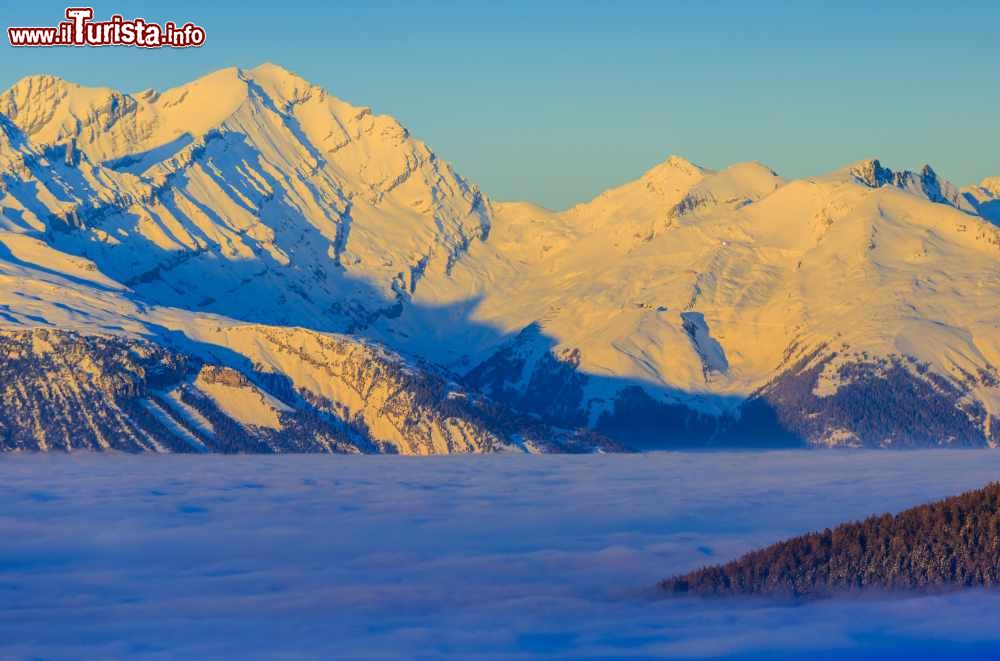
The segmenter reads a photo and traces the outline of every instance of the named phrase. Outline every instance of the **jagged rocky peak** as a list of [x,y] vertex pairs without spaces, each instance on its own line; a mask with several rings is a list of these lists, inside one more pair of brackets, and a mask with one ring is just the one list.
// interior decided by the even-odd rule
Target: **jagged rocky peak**
[[[194,297],[216,312],[272,323],[313,323],[325,329],[350,327],[340,310],[353,310],[366,323],[436,277],[448,278],[473,243],[485,239],[492,224],[490,205],[481,192],[390,116],[373,114],[370,108],[351,105],[277,65],[265,64],[251,69],[225,68],[164,92],[148,91],[128,95],[105,88],[88,88],[49,77],[29,78],[0,95],[0,112],[9,112],[11,135],[28,134],[24,140],[60,170],[59,181],[72,182],[77,194],[30,197],[21,193],[19,218],[27,218],[36,229],[67,212],[59,200],[87,197],[86,222],[72,225],[85,231],[60,237],[64,249],[84,254],[112,277],[135,286],[149,302],[177,306]],[[359,297],[360,285],[346,286],[337,279],[344,274],[373,285],[375,295]],[[229,294],[241,281],[240,289],[255,291],[247,302],[234,301]],[[32,177],[60,183],[38,171]]]
[[[376,201],[390,189],[400,185],[422,164],[430,164],[447,181],[443,183],[474,198],[475,187],[460,179],[421,142],[411,139],[408,130],[389,115],[374,115],[370,108],[350,105],[278,65],[267,63],[251,69],[225,68],[161,93],[151,89],[131,95],[107,87],[85,87],[51,76],[30,76],[0,94],[0,112],[42,149],[71,142],[93,162],[116,166],[123,161],[137,175],[184,152],[202,148],[209,139],[228,132],[241,134],[261,152],[266,152],[287,169],[297,155],[303,155],[310,171],[324,166],[324,159],[343,160],[338,173],[364,181]],[[337,153],[355,142],[366,147]],[[442,178],[428,172],[427,181],[434,182]],[[190,159],[180,159],[181,167]],[[433,194],[427,204],[433,206]]]
[[847,171],[858,182],[872,188],[876,188],[889,185],[905,189],[912,186],[916,186],[928,193],[928,197],[934,201],[932,191],[939,197],[943,186],[951,186],[947,181],[941,180],[930,164],[926,164],[917,172],[906,170],[895,171],[883,165],[880,160],[872,158],[860,161],[847,167]]
[[957,189],[949,182],[940,178],[929,164],[925,164],[919,172],[905,171],[896,173],[894,183],[897,187],[907,190],[912,190],[918,194],[923,193],[931,202],[946,203],[954,202],[957,195]]
[[[322,119],[314,112],[308,121],[299,120],[306,134],[315,140],[334,135],[338,144],[347,142],[375,122],[378,136],[396,135],[401,140],[409,135],[393,118],[371,116],[371,109],[352,106],[326,94],[323,90],[277,65],[265,64],[248,70],[230,67],[210,73],[189,83],[161,92],[150,89],[131,95],[106,87],[86,87],[51,76],[31,76],[20,81],[0,96],[0,113],[5,114],[38,145],[61,144],[74,137],[93,162],[103,162],[161,147],[184,135],[196,139],[217,128],[244,107],[257,112],[264,108],[279,114],[290,113],[294,106],[312,100],[323,103],[328,115]],[[310,129],[318,122],[324,125],[314,127],[323,134],[317,137]],[[350,135],[340,135],[356,125],[362,125]],[[246,122],[236,118],[234,123],[246,129]]]
[[[119,328],[171,307],[197,318],[210,313],[274,328],[349,332],[463,373],[475,388],[461,393],[442,379],[398,379],[413,386],[405,397],[382,376],[382,401],[358,401],[344,422],[363,414],[374,439],[402,451],[454,451],[460,448],[528,447],[524,435],[485,409],[455,408],[484,394],[558,426],[605,429],[654,442],[713,440],[747,396],[755,396],[762,415],[805,442],[892,446],[913,427],[873,427],[870,403],[907,398],[926,442],[996,443],[996,383],[975,375],[996,365],[996,228],[953,210],[970,204],[984,219],[1000,215],[996,195],[974,186],[956,196],[932,168],[897,174],[873,158],[817,179],[787,183],[762,163],[748,162],[713,172],[674,155],[638,177],[564,213],[506,204],[494,231],[489,200],[392,119],[344,102],[278,66],[267,64],[251,69],[227,68],[171,90],[124,95],[48,79],[28,80],[0,96],[14,114],[3,128],[25,150],[0,149],[10,156],[0,194],[0,231],[30,233],[46,250],[0,236],[15,261],[0,248],[0,277],[18,278],[17,287],[0,288],[0,322]],[[338,388],[313,395],[342,403],[358,391],[339,355],[358,354],[357,345],[303,347],[304,336],[290,339],[277,372]],[[775,371],[787,347],[798,336],[842,354],[845,342],[874,358],[819,374]],[[210,411],[196,391],[202,387],[251,403],[261,399],[251,389],[210,382],[187,374],[176,390]],[[895,363],[873,361],[914,354],[954,390]],[[545,330],[531,341],[508,345],[510,336],[538,319]],[[838,426],[832,439],[804,423],[805,410]],[[286,412],[269,400],[258,419],[285,424]],[[389,401],[400,419],[424,421],[403,431],[380,412]],[[66,311],[73,291],[97,317]],[[95,277],[128,296],[90,289]],[[22,296],[33,263],[36,298]],[[255,385],[282,399],[284,391],[268,380]],[[230,332],[216,343],[235,351],[236,340]],[[956,356],[970,357],[959,372],[952,368]],[[336,415],[318,400],[309,405]]]
[[230,114],[247,96],[246,83],[239,78],[239,70],[234,67],[215,72],[190,83],[160,94],[150,89],[133,96],[108,87],[87,87],[49,76],[34,76],[23,79],[0,96],[0,113],[5,113],[39,146],[62,144],[73,138],[93,162],[101,162],[141,152],[167,143],[183,134],[198,136]]
[[133,111],[137,104],[136,100],[126,94],[107,87],[85,87],[51,75],[33,75],[20,80],[0,96],[0,114],[6,115],[34,141],[40,144],[56,144],[64,141],[71,136],[87,130],[95,131],[106,130],[120,117]]
[[881,187],[892,182],[894,175],[893,171],[883,166],[879,160],[875,158],[869,158],[848,166],[847,170],[858,182],[873,188]]
[[850,165],[834,174],[835,179],[840,179],[841,173],[846,173],[848,180],[871,188],[892,187],[923,197],[932,202],[949,205],[967,212],[974,213],[975,209],[952,183],[938,175],[929,164],[925,164],[919,171],[903,170],[893,170],[885,166],[877,159],[867,159]]
[[59,77],[47,74],[32,74],[18,80],[0,96],[0,108],[4,109],[6,115],[28,110],[27,106],[35,100],[46,99],[59,99],[66,96],[75,85]]

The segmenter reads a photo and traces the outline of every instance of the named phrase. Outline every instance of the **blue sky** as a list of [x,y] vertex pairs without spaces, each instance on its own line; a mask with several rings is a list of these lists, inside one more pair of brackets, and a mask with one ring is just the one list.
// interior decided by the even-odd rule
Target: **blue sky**
[[[195,22],[207,28],[207,44],[200,49],[151,51],[130,48],[12,49],[3,38],[0,88],[30,73],[52,73],[80,83],[110,85],[127,91],[170,87],[224,66],[252,67],[264,61],[275,61],[348,101],[393,115],[495,199],[528,199],[559,209],[635,177],[673,152],[710,168],[755,158],[790,177],[818,174],[863,157],[877,156],[892,168],[913,168],[929,161],[941,174],[963,185],[1000,172],[1000,3],[992,2],[697,2],[315,2],[231,3],[179,0],[170,3],[120,0],[92,2],[98,20],[115,13],[157,21]],[[65,2],[6,2],[2,25],[54,25],[62,16]]]

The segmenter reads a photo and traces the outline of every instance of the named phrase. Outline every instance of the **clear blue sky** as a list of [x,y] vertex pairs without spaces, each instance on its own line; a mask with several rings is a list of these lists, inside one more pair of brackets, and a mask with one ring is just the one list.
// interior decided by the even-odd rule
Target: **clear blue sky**
[[[791,1],[785,2],[519,2],[367,2],[249,2],[98,0],[91,3],[99,20],[116,13],[156,21],[195,22],[207,28],[207,43],[201,49],[149,51],[131,48],[13,49],[2,35],[0,88],[30,73],[52,73],[80,83],[108,85],[127,91],[170,87],[224,66],[252,67],[264,61],[276,62],[348,101],[393,115],[495,199],[528,199],[559,209],[637,176],[672,152],[711,168],[756,158],[789,177],[818,174],[863,157],[878,156],[890,167],[907,168],[930,162],[941,174],[963,185],[1000,172],[1000,2]],[[2,25],[55,25],[66,3],[6,1]]]

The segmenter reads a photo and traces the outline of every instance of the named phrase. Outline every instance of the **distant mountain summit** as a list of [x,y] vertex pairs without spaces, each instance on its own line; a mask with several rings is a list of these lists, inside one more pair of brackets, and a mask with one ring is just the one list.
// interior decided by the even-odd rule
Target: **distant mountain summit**
[[[757,161],[712,171],[673,155],[643,176],[560,213],[526,203],[495,203],[392,118],[349,104],[274,64],[248,69],[227,68],[171,90],[125,94],[112,89],[83,87],[51,76],[28,76],[0,96],[0,325],[14,332],[57,332],[151,343],[190,366],[173,388],[215,389],[198,376],[232,368],[247,380],[247,400],[272,402],[257,422],[305,410],[330,420],[322,433],[353,429],[336,444],[286,446],[419,452],[714,445],[964,446],[1000,444],[1000,354],[998,186],[991,180],[959,190],[927,166],[916,172],[891,170],[873,158],[820,177],[788,181]],[[374,410],[351,404],[345,390],[326,392],[311,349],[298,348],[280,361],[265,339],[291,334],[297,339],[331,337],[360,356],[377,346],[406,369],[455,384],[415,398],[449,420],[489,419],[490,437],[428,422],[419,439],[410,423],[384,421],[417,405],[397,402]],[[502,411],[519,424],[500,429],[485,411]],[[360,372],[344,382],[369,397]],[[272,430],[260,432],[275,449],[285,447]],[[5,423],[25,440],[24,420]],[[106,346],[87,338],[78,349]],[[476,401],[479,414],[456,404]]]
[[922,167],[919,172],[907,171],[894,171],[883,166],[878,159],[868,159],[847,167],[846,172],[854,177],[856,181],[872,188],[892,186],[919,196],[925,197],[928,201],[949,205],[966,212],[975,213],[977,208],[953,184],[940,178],[929,164]]
[[963,196],[976,211],[981,216],[1000,226],[1000,177],[990,177],[985,179],[977,185],[968,187],[962,189]]

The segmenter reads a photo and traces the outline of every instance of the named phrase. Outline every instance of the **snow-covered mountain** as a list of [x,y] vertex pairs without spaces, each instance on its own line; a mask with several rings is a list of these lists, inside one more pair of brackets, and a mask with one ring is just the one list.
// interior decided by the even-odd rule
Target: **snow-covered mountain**
[[[471,375],[488,392],[515,400],[524,390],[510,385],[539,379],[535,371],[556,375],[552,362],[586,376],[573,393],[575,414],[611,434],[637,428],[649,440],[665,418],[676,422],[659,434],[679,440],[773,438],[775,427],[816,444],[972,444],[1000,442],[1000,397],[996,368],[1000,361],[1000,230],[928,166],[919,173],[894,173],[871,159],[819,178],[785,182],[759,163],[738,164],[715,174],[672,157],[637,181],[566,212],[550,214],[516,205],[499,207],[492,237],[502,237],[508,225],[527,235],[533,225],[566,228],[558,238],[548,239],[546,257],[528,266],[518,286],[480,302],[480,317],[534,329],[507,342]],[[664,409],[664,403],[742,420],[727,432],[697,413]],[[641,386],[642,393],[621,388],[623,380]],[[538,404],[565,412],[567,405]],[[630,210],[622,199],[637,200]]]
[[0,97],[0,110],[19,131],[14,137],[49,159],[67,164],[46,177],[55,197],[74,208],[53,207],[29,192],[18,196],[4,223],[11,230],[48,231],[58,249],[92,258],[103,271],[147,300],[279,324],[297,323],[333,330],[362,326],[378,316],[394,314],[426,272],[447,273],[472,242],[487,236],[491,219],[481,194],[394,120],[342,102],[278,67],[266,65],[250,71],[226,69],[169,92],[128,95],[109,89],[83,88],[46,75],[24,79]]
[[990,220],[995,224],[1000,225],[1000,177],[988,177],[977,185],[967,187],[962,189],[962,194],[965,199],[975,210],[981,216]]
[[[387,451],[410,452],[616,449],[613,437],[638,448],[680,444],[975,445],[1000,443],[1000,270],[1000,186],[994,178],[960,190],[927,167],[897,173],[870,159],[817,178],[787,181],[759,162],[738,164],[716,173],[673,156],[638,179],[561,213],[526,203],[493,203],[393,119],[344,102],[279,67],[265,64],[252,70],[226,69],[170,91],[133,94],[79,86],[50,76],[30,76],[0,95],[0,321],[5,329],[3,447],[120,447],[136,449]],[[92,367],[79,373],[71,367],[82,358]]]

